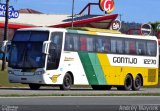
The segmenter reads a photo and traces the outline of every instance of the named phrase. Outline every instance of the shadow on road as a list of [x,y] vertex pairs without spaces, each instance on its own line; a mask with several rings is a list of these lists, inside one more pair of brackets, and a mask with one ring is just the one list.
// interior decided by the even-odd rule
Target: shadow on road
[[[107,92],[112,91],[124,92],[124,90],[118,90],[115,88],[110,89],[112,90],[94,90],[91,88],[73,88],[69,90],[63,90],[66,91],[109,91]],[[35,91],[64,91],[62,90],[61,90],[57,87],[50,87],[52,88],[48,87],[50,88],[46,87],[43,87],[38,90]],[[0,88],[0,90],[18,90],[16,91],[20,90],[24,90],[22,91],[27,90],[32,90],[28,87],[24,87],[26,88]],[[139,90],[142,91],[146,91],[143,89]],[[138,92],[140,91],[135,91]],[[133,92],[135,92],[134,90]]]

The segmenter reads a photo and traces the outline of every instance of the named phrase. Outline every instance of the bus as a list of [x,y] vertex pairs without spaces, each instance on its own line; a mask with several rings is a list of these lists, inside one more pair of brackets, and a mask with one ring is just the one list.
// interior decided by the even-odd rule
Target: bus
[[11,42],[10,50],[10,54],[8,68],[8,78],[11,83],[17,83],[28,84],[31,89],[38,90],[42,86],[46,85],[53,86],[59,86],[61,90],[69,90],[74,85],[87,85],[91,86],[95,90],[109,90],[113,87],[117,87],[117,90],[139,90],[143,86],[147,86],[156,85],[158,82],[158,76],[159,54],[158,41],[155,36],[126,35],[116,31],[83,27],[75,28],[68,28],[64,29],[60,28],[55,28],[42,27],[38,28],[32,28],[20,29],[16,31],[13,38]]

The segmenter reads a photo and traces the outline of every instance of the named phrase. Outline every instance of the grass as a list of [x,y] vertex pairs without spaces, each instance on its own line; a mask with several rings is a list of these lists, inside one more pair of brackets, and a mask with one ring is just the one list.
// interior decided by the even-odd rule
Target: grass
[[0,71],[0,87],[26,87],[26,85],[15,83],[9,83],[8,79],[8,75],[7,71]]

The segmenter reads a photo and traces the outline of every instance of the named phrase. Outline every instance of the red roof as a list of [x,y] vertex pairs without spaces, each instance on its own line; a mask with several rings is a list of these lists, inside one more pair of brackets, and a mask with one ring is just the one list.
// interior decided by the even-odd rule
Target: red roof
[[[82,19],[78,19],[73,22],[75,28],[76,27],[90,27],[103,28],[108,29],[110,26],[112,22],[113,21],[117,18],[118,14],[115,14],[111,15],[99,16],[93,17]],[[26,28],[37,27],[32,25],[26,24],[22,24],[10,23],[9,22],[8,27],[13,29]],[[72,23],[70,19],[69,21],[64,23],[50,26],[51,27],[62,28],[71,27],[72,25]],[[0,27],[4,27],[4,23],[2,21],[0,24]]]
[[[15,24],[11,23],[13,24],[9,23],[8,26],[8,28],[14,29],[25,28],[30,28],[35,26],[24,25],[22,24]],[[0,27],[4,27],[4,23],[0,23]]]
[[[85,19],[79,20],[74,19],[76,20],[73,22],[73,24],[75,27],[77,26],[80,27],[82,26],[83,27],[89,27],[104,28],[109,28],[112,22],[117,18],[118,14],[114,14],[112,15],[98,16]],[[66,27],[71,27],[72,25],[72,21],[68,21],[70,22],[61,23],[63,24],[53,25],[49,27],[57,27],[57,28],[61,27],[65,28]]]
[[34,14],[41,14],[43,13],[32,9],[21,9],[20,8],[19,13],[23,13]]

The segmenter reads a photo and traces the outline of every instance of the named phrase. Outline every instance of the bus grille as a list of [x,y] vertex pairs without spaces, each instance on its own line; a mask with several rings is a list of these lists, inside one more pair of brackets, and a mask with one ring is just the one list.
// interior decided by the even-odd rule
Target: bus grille
[[148,72],[148,82],[155,82],[156,80],[156,69],[149,69]]

